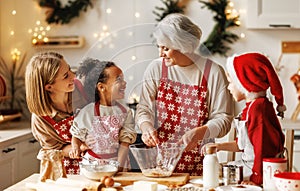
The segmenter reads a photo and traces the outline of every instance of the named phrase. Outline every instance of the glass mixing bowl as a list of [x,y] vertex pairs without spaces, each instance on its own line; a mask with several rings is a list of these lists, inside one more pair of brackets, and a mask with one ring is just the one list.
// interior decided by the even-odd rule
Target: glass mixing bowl
[[79,164],[81,173],[86,177],[93,180],[99,180],[104,176],[112,176],[116,173],[117,173],[119,165],[118,161],[107,159],[96,159],[98,160],[88,162],[86,163],[80,162]]
[[167,177],[171,176],[186,146],[183,144],[165,142],[165,143],[160,144],[155,147],[149,147],[144,144],[134,144],[129,146],[129,147],[141,170],[143,175],[147,177]]

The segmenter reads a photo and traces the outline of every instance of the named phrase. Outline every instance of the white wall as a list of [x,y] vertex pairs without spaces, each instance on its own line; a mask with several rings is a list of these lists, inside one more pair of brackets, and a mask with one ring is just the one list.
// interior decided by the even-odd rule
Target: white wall
[[[84,48],[72,49],[55,49],[62,53],[71,66],[77,66],[84,56],[93,56],[102,60],[110,58],[114,56],[113,60],[122,67],[125,72],[128,83],[128,95],[139,82],[145,67],[149,61],[157,56],[157,51],[155,47],[150,45],[144,46],[139,46],[139,48],[129,48],[137,44],[137,40],[140,43],[150,43],[152,39],[147,36],[149,31],[147,26],[143,29],[136,27],[129,27],[136,24],[151,23],[156,23],[155,16],[152,12],[155,6],[164,6],[160,0],[95,0],[93,8],[84,13],[82,12],[79,18],[75,18],[69,25],[51,25],[52,29],[48,34],[51,36],[75,35],[84,36],[86,42]],[[36,20],[42,21],[42,25],[48,25],[44,22],[45,14],[44,16],[45,9],[40,8],[35,0],[0,0],[0,55],[8,62],[11,60],[10,53],[13,48],[18,48],[23,54],[27,52],[27,60],[36,52],[42,50],[36,48],[31,45],[31,34],[28,33],[28,29],[36,27]],[[240,11],[241,21],[242,25],[234,30],[235,34],[245,33],[246,37],[231,45],[232,49],[228,54],[256,51],[262,52],[268,55],[273,63],[276,64],[281,52],[281,41],[292,40],[290,41],[300,40],[300,30],[283,29],[263,30],[247,30],[245,25],[247,14],[246,10],[247,4],[247,0],[233,0],[236,9]],[[297,103],[297,98],[296,91],[293,85],[289,80],[290,76],[296,72],[300,65],[300,59],[299,55],[284,55],[282,61],[284,67],[280,72],[280,77],[284,86],[287,108],[286,117],[290,117]],[[201,8],[203,4],[199,3],[198,0],[186,0],[187,4],[186,14],[203,29],[203,36],[202,41],[204,41],[211,31],[214,24],[211,12],[206,9]],[[101,42],[98,42],[93,33],[99,33],[102,29],[103,24],[107,24],[110,32],[117,31],[110,41],[100,47]],[[213,59],[222,65],[224,65],[226,58],[216,55]],[[112,13],[108,15],[104,12],[106,8],[112,8]],[[137,61],[131,61],[131,55],[137,55]],[[139,12],[141,16],[138,18],[133,17],[135,12]],[[14,8],[17,12],[16,16],[12,16],[11,12]],[[11,30],[15,30],[15,35],[10,35]],[[135,29],[137,31],[145,31],[138,33],[134,33]],[[238,104],[238,109],[243,104]],[[145,35],[141,39],[139,35]]]

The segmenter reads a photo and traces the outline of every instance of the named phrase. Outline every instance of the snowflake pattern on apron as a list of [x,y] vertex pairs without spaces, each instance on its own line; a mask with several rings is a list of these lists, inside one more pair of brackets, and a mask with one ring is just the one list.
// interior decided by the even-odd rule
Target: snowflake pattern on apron
[[[48,121],[53,127],[59,136],[65,141],[69,143],[71,143],[71,140],[72,136],[69,130],[70,130],[72,124],[74,119],[74,117],[73,115],[58,122],[55,121],[55,120],[48,116],[45,116],[44,119]],[[64,157],[63,162],[62,160],[63,163],[67,174],[72,174],[70,175],[78,174],[80,173],[79,162],[79,160],[77,159],[72,159],[68,157]]]
[[[201,126],[207,122],[208,118],[207,95],[207,81],[210,71],[212,61],[208,59],[205,65],[204,75],[203,75],[200,86],[185,84],[168,79],[168,69],[163,60],[162,67],[162,77],[158,89],[156,106],[157,110],[158,132],[158,137],[161,142],[176,142],[188,131],[194,128]],[[176,167],[174,172],[181,173],[190,173],[190,175],[202,175],[203,157],[200,156],[199,151],[201,143],[200,140],[197,147],[191,151],[184,151]]]

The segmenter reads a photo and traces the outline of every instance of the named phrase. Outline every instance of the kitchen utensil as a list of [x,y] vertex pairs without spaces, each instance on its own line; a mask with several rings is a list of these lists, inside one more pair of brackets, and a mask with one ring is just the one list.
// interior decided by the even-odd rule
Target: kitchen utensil
[[276,173],[283,172],[287,171],[287,159],[283,158],[264,158],[263,161],[263,185],[264,191],[277,191],[274,178],[274,174]]
[[229,165],[222,165],[222,174],[224,185],[236,184],[240,184],[243,180],[243,166]]
[[168,177],[161,178],[159,177],[150,177],[142,176],[144,175],[140,172],[119,172],[113,176],[114,180],[121,183],[122,186],[131,185],[136,181],[149,181],[156,182],[159,184],[161,184],[169,186],[180,186],[184,185],[188,182],[190,177],[189,174],[190,173],[172,173],[172,176]]
[[280,173],[274,174],[275,186],[276,184],[277,190],[282,191],[300,191],[300,172],[282,172]]
[[143,175],[149,177],[167,177],[171,176],[185,148],[185,144],[181,144],[165,142],[165,143],[160,144],[155,147],[149,147],[144,144],[138,144],[130,145],[130,150],[135,158],[141,170]]
[[118,162],[114,160],[104,159],[97,159],[97,162],[93,161],[89,163],[84,163],[80,162],[79,165],[80,165],[80,169],[83,175],[90,179],[95,180],[99,180],[104,176],[113,176],[118,170],[119,163]]

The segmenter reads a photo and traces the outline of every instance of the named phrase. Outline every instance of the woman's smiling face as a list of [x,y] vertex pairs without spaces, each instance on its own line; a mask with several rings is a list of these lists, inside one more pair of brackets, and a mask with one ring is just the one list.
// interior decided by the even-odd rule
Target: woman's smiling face
[[193,63],[192,62],[185,54],[184,54],[177,50],[169,48],[168,47],[159,45],[158,47],[159,51],[159,56],[164,58],[164,59],[166,66],[171,66],[175,65],[182,66],[187,66]]
[[71,71],[70,67],[66,62],[65,60],[62,60],[58,71],[55,79],[53,83],[49,85],[51,86],[51,90],[53,93],[58,92],[72,92],[74,89],[75,88],[74,83],[75,74]]

